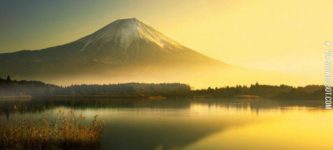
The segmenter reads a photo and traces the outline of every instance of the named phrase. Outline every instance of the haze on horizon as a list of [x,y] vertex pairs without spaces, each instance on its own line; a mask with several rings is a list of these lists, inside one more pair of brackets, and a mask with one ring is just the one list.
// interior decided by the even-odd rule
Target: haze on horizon
[[333,40],[333,27],[332,8],[333,2],[328,0],[310,1],[292,0],[270,1],[258,0],[254,1],[232,0],[217,1],[211,0],[158,1],[142,0],[136,1],[132,0],[112,1],[105,0],[97,1],[84,0],[80,1],[44,1],[40,0],[28,1],[21,1],[14,0],[2,2],[0,6],[0,22],[1,26],[0,33],[0,52],[8,52],[26,49],[39,49],[67,43],[94,32],[114,20],[121,18],[135,17],[154,27],[168,36],[184,45],[209,56],[231,64],[254,68],[281,72],[301,76],[311,83],[321,84],[323,76],[323,56],[325,49],[323,42]]

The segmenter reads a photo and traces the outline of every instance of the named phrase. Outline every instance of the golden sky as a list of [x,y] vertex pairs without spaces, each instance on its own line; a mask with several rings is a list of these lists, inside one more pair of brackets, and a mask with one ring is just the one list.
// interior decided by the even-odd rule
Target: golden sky
[[117,19],[135,17],[184,45],[209,56],[231,64],[248,67],[303,75],[320,82],[323,77],[325,41],[333,41],[333,0],[280,0],[276,1],[270,0],[183,0],[123,0],[115,1],[105,0],[95,1],[85,0],[73,2],[73,1],[60,0],[56,2],[47,2],[40,0],[19,3],[11,2],[5,2],[0,8],[0,17],[2,28],[0,32],[0,52],[6,52],[24,49],[38,49],[66,43],[77,39],[93,32]]

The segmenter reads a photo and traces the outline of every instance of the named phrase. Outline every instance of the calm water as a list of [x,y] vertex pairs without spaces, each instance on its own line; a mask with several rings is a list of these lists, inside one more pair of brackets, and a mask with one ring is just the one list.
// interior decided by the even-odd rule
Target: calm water
[[233,99],[227,100],[212,99],[188,100],[181,99],[173,100],[126,100],[85,99],[83,100],[75,100],[61,100],[49,102],[48,100],[10,102],[0,102],[1,114],[0,123],[10,123],[23,118],[55,117],[59,110],[73,110],[80,115],[81,113],[89,119],[92,119],[94,115],[98,114],[100,119],[105,121],[106,126],[101,144],[103,149],[118,149],[122,150],[141,149],[154,149],[158,150],[169,149],[202,150],[216,149],[237,150],[247,149],[274,150],[290,149],[311,150],[317,149],[324,150],[333,150],[332,140],[333,136],[333,111],[323,110],[321,102],[297,101],[293,100],[285,101],[259,100],[237,100]]

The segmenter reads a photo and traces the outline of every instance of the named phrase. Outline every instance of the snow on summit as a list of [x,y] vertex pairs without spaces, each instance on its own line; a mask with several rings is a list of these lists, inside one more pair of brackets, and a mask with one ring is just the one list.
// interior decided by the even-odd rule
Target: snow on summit
[[135,18],[131,18],[129,19],[120,19],[113,22],[103,28],[92,34],[80,40],[86,43],[86,47],[93,44],[98,44],[99,45],[104,43],[113,42],[119,44],[120,48],[126,49],[134,42],[142,40],[149,42],[163,48],[165,47],[172,48],[184,47],[172,40],[156,30],[140,21]]

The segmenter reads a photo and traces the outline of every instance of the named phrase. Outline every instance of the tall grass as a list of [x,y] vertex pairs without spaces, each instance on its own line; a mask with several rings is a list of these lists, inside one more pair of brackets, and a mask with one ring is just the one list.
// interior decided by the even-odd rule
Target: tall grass
[[59,111],[55,120],[46,119],[30,120],[23,120],[16,122],[16,124],[11,126],[7,125],[1,125],[0,132],[0,149],[65,149],[98,149],[100,144],[100,140],[102,133],[103,127],[103,123],[97,119],[99,117],[96,115],[91,122],[87,123],[86,118],[82,115],[77,115],[72,111],[67,112]]

